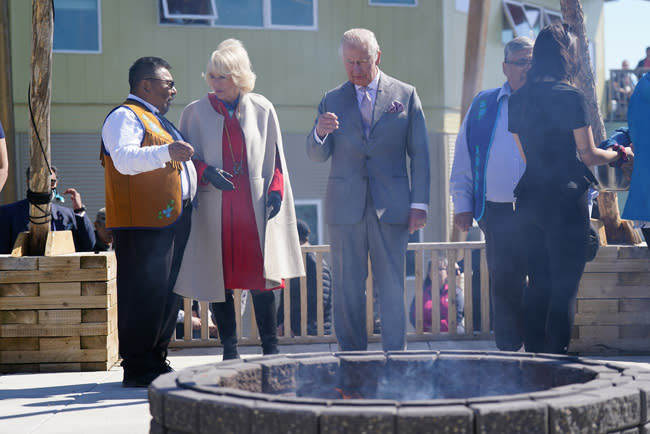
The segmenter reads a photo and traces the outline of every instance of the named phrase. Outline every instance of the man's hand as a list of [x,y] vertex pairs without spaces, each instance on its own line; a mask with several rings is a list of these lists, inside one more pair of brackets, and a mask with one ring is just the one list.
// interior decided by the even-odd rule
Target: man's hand
[[72,202],[72,208],[75,209],[79,209],[83,207],[83,203],[80,194],[73,188],[68,188],[62,193],[65,195],[69,195]]
[[229,173],[221,169],[216,168],[212,166],[208,166],[203,173],[203,178],[212,184],[216,188],[221,190],[228,191],[234,190],[234,184],[229,180],[234,177]]
[[169,154],[172,160],[177,161],[189,161],[192,156],[194,152],[193,148],[189,143],[182,141],[175,141],[170,143],[168,148]]
[[338,118],[336,114],[330,112],[326,112],[319,116],[316,127],[316,132],[319,138],[323,139],[327,135],[338,129],[339,125]]
[[411,208],[409,215],[409,233],[412,234],[417,230],[424,228],[426,224],[426,218],[427,214],[424,210],[413,208]]
[[457,227],[463,232],[467,232],[470,228],[472,226],[473,216],[472,212],[463,212],[454,215],[454,222]]
[[276,191],[271,191],[268,195],[268,197],[266,205],[269,209],[268,214],[268,220],[269,220],[276,216],[279,211],[280,211],[282,199],[280,193]]

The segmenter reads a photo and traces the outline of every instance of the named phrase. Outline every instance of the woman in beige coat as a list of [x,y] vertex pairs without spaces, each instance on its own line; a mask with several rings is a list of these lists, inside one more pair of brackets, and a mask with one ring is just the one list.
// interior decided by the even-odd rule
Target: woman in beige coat
[[235,314],[232,289],[251,289],[263,354],[277,354],[275,298],[271,290],[284,287],[284,279],[305,275],[297,232],[293,198],[283,150],[280,128],[273,105],[262,95],[251,93],[255,80],[246,50],[238,40],[228,39],[221,43],[208,62],[205,78],[213,91],[188,105],[181,115],[180,130],[195,149],[194,159],[199,180],[196,208],[192,217],[192,227],[175,290],[179,295],[203,301],[210,301],[224,349],[223,359],[238,358]]

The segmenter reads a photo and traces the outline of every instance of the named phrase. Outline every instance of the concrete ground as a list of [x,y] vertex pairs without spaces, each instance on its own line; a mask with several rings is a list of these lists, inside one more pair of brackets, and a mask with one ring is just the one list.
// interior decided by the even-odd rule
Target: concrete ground
[[[15,374],[0,376],[0,433],[25,434],[113,434],[117,433],[144,434],[149,432],[150,415],[146,389],[121,388],[122,368],[116,365],[110,371],[70,373]],[[169,359],[175,370],[221,361],[221,348],[170,349]],[[497,350],[493,341],[444,341],[440,342],[410,342],[407,348],[424,350],[455,349],[480,350]],[[336,344],[314,344],[310,345],[285,345],[280,348],[281,353],[328,352],[337,351]],[[650,370],[650,356],[638,357],[614,357],[606,359],[629,363],[640,364]],[[240,347],[240,353],[245,357],[262,353],[259,347]],[[381,349],[379,344],[371,344],[369,350]]]

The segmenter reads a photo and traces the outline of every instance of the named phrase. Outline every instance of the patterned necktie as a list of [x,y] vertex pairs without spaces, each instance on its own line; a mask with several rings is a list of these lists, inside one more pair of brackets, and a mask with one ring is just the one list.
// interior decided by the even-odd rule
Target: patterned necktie
[[363,92],[363,94],[359,108],[360,108],[364,131],[365,136],[368,137],[370,128],[372,121],[372,105],[370,95],[367,87],[363,87],[359,90]]

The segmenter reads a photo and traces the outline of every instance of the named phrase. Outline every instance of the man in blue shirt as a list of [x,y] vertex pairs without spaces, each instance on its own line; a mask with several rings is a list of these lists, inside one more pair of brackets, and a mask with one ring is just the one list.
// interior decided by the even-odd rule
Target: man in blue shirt
[[518,37],[505,44],[503,70],[508,81],[501,87],[480,92],[475,98],[461,126],[456,142],[450,181],[450,191],[454,205],[454,223],[463,232],[468,231],[474,218],[485,235],[492,310],[492,319],[497,347],[502,350],[517,351],[522,347],[522,295],[525,284],[525,274],[523,258],[517,247],[513,190],[524,171],[525,166],[512,135],[508,130],[508,100],[511,94],[524,85],[532,57],[533,41],[526,37]]

